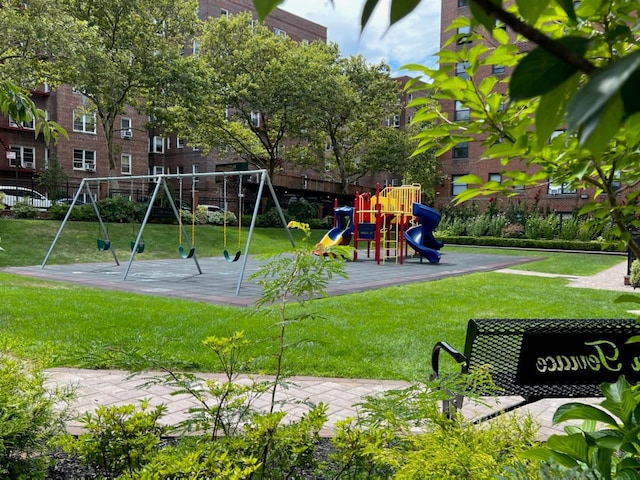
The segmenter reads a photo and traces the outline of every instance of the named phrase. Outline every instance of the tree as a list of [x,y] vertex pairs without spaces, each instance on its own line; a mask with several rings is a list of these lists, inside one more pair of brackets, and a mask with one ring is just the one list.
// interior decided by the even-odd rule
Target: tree
[[[56,1],[33,0],[27,3],[5,0],[0,3],[0,48],[0,113],[9,116],[18,124],[35,120],[35,135],[43,134],[46,142],[66,133],[57,123],[47,120],[46,113],[37,107],[31,99],[28,91],[46,83],[52,87],[60,83],[61,74],[69,67],[69,60],[75,56],[75,46],[82,43],[84,26],[74,21],[60,10]],[[8,150],[8,145],[0,138],[3,145]]]
[[304,138],[310,142],[310,151],[315,152],[322,169],[328,160],[331,169],[337,171],[342,193],[346,193],[349,183],[375,170],[376,160],[366,154],[368,149],[387,127],[383,120],[393,118],[394,114],[399,112],[399,86],[389,75],[389,67],[384,63],[369,65],[362,55],[339,59],[327,69],[323,79],[314,83],[308,109],[308,124],[303,134]]
[[433,150],[424,150],[414,155],[418,145],[417,134],[424,128],[414,125],[401,128],[385,128],[377,131],[363,154],[362,161],[373,172],[391,172],[400,176],[405,184],[420,184],[422,188],[423,203],[433,204],[435,200],[434,196],[435,188],[441,181],[442,175]]
[[85,23],[90,35],[75,59],[74,68],[69,71],[64,80],[88,98],[87,114],[95,113],[105,135],[110,176],[116,174],[116,154],[114,146],[115,121],[127,105],[140,105],[140,99],[151,96],[154,91],[164,89],[159,79],[163,78],[165,69],[181,56],[187,41],[196,31],[198,25],[196,0],[62,0],[68,14]]
[[249,14],[240,14],[229,17],[212,18],[205,23],[197,56],[181,71],[175,71],[171,81],[196,87],[197,95],[190,94],[191,87],[184,88],[165,112],[160,112],[166,128],[174,129],[191,143],[202,147],[204,151],[216,148],[222,153],[232,152],[256,166],[274,173],[281,165],[287,140],[299,138],[308,105],[313,101],[309,94],[311,85],[324,77],[325,65],[332,63],[337,49],[318,42],[305,45],[284,37],[277,36],[263,25],[254,24]]

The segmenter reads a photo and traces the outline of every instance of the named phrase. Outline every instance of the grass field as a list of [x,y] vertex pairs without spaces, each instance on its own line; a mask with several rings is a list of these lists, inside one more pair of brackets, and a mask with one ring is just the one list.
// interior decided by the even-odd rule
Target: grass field
[[[287,339],[291,347],[286,355],[286,368],[291,374],[390,379],[424,379],[429,373],[430,350],[436,342],[445,339],[461,349],[467,321],[471,318],[508,317],[570,317],[581,318],[632,317],[628,310],[635,306],[613,302],[620,293],[597,290],[566,288],[566,280],[494,273],[478,273],[465,276],[317,300],[305,306],[318,317],[288,326]],[[242,329],[252,343],[246,353],[247,369],[253,372],[273,372],[277,330],[272,327],[276,320],[270,311],[251,308],[237,308],[94,289],[56,282],[50,282],[0,273],[3,297],[0,307],[0,343],[20,355],[44,359],[48,366],[79,366],[96,368],[145,366],[152,367],[161,365],[207,371],[219,369],[215,360],[202,345],[202,339],[212,335],[223,336]],[[56,230],[56,222],[0,220],[1,258],[3,266],[40,264]],[[535,252],[545,260],[517,267],[547,272],[580,275],[592,274],[625,260],[619,256],[546,252]],[[96,225],[71,223],[49,262],[104,261],[104,253],[95,249]],[[153,225],[145,235],[145,258],[161,258],[177,255],[177,226]],[[255,253],[275,253],[290,249],[284,229],[256,229]],[[196,232],[196,244],[201,256],[220,255],[222,235],[215,227],[205,226]],[[125,226],[113,225],[109,230],[126,237]],[[482,253],[505,254],[506,250],[482,249]],[[467,251],[461,248],[445,246],[446,251]],[[531,252],[509,251],[513,254],[531,256]],[[317,239],[325,232],[315,232]]]

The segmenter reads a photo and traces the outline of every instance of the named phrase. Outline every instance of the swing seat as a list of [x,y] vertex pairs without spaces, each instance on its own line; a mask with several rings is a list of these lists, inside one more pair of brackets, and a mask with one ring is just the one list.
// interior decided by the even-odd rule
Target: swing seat
[[111,247],[111,242],[108,240],[101,239],[97,239],[97,246],[98,250],[103,251],[109,250]]
[[195,247],[191,247],[188,252],[185,250],[181,244],[178,249],[180,257],[184,259],[187,259],[192,258],[195,253]]
[[223,253],[226,261],[229,262],[234,262],[238,261],[241,255],[241,251],[239,250],[236,252],[234,257],[232,258],[228,251],[225,249]]
[[[143,243],[139,243],[136,250],[136,253],[140,254],[144,252],[145,244]],[[135,241],[131,241],[130,244],[130,248],[132,252],[135,246]]]

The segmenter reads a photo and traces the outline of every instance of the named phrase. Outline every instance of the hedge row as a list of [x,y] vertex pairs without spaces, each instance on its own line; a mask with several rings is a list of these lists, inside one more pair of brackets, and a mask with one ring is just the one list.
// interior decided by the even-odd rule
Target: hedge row
[[560,240],[558,239],[552,240],[518,238],[488,237],[448,236],[438,236],[437,238],[441,240],[446,244],[463,245],[504,247],[547,249],[560,250],[574,250],[600,252],[624,252],[619,243],[611,242],[607,242],[568,240]]

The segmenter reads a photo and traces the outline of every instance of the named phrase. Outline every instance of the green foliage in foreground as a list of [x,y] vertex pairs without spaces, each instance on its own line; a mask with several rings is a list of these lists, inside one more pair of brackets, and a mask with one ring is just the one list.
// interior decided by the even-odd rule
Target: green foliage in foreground
[[70,399],[70,392],[58,389],[45,389],[44,384],[44,375],[35,365],[13,358],[0,349],[0,479],[29,479],[42,477],[47,466],[47,457],[41,454],[48,451],[51,438],[64,430],[64,420],[68,418],[64,403]]

